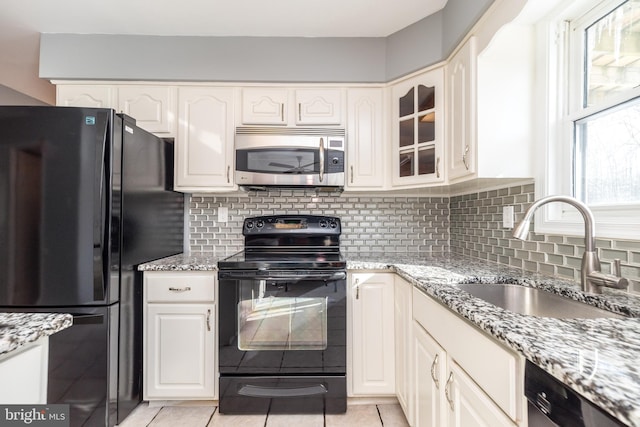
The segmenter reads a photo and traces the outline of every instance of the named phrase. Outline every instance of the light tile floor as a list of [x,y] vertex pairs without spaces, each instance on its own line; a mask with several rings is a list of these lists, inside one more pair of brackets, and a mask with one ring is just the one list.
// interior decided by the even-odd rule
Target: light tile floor
[[359,405],[349,405],[346,414],[280,415],[273,414],[263,415],[222,415],[218,413],[216,406],[150,406],[144,402],[118,426],[123,427],[288,427],[297,426],[310,427],[409,427],[399,404]]

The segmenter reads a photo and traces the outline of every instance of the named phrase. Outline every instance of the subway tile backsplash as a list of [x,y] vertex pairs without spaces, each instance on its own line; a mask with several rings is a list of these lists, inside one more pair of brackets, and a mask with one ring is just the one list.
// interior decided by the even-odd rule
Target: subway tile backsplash
[[[584,238],[530,233],[528,241],[520,241],[511,237],[511,229],[502,228],[502,206],[514,206],[516,220],[521,219],[525,210],[534,199],[534,183],[447,197],[392,196],[385,193],[361,195],[310,195],[291,190],[284,190],[275,194],[252,193],[226,196],[212,195],[189,195],[189,246],[192,251],[210,251],[220,253],[239,251],[243,247],[242,222],[245,217],[289,213],[331,215],[340,217],[343,225],[341,244],[345,250],[399,252],[450,252],[493,261],[527,270],[579,280],[581,259],[584,248]],[[605,272],[610,272],[610,265],[614,258],[622,259],[622,275],[640,283],[640,241],[597,239],[596,246]],[[228,223],[217,222],[218,207],[228,207]],[[632,290],[640,293],[640,285],[632,282]]]
[[[190,218],[190,235],[189,246],[192,251],[210,251],[225,253],[237,251],[243,247],[242,224],[245,217],[282,214],[314,214],[340,217],[342,222],[341,246],[348,251],[423,252],[438,252],[449,251],[449,197],[437,197],[391,196],[385,194],[349,195],[311,195],[292,190],[284,190],[275,194],[269,193],[226,196],[191,195],[189,203]],[[216,221],[219,207],[228,207],[228,222],[223,223]]]
[[[514,206],[516,220],[520,220],[525,210],[534,200],[534,184],[523,185],[450,197],[451,252],[489,260],[529,270],[576,280],[580,280],[581,257],[584,251],[584,241],[582,237],[574,237],[530,233],[528,241],[521,241],[511,237],[511,229],[502,228],[502,206]],[[597,239],[596,244],[603,271],[609,273],[612,261],[617,258],[622,260],[622,276],[635,281],[640,280],[640,242],[627,240]],[[632,283],[631,289],[635,292],[640,291],[637,283]]]

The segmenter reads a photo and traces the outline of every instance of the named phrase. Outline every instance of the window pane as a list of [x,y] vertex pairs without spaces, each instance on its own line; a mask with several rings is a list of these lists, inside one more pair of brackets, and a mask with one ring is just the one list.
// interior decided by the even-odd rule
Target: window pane
[[427,174],[431,174],[435,173],[436,160],[435,159],[435,147],[429,147],[429,148],[418,150],[418,174],[421,175]]
[[415,143],[414,130],[414,119],[412,119],[401,121],[399,125],[399,133],[400,131],[399,140],[399,146],[402,147],[412,145]]
[[420,117],[418,123],[418,143],[430,142],[435,140],[435,113],[433,112]]
[[414,174],[414,151],[409,151],[411,152],[400,153],[399,160],[399,173],[400,177],[413,176]]
[[597,21],[586,30],[586,59],[585,97],[584,106],[594,105],[612,95],[636,87],[640,82],[640,0],[629,0]]
[[435,107],[435,87],[429,87],[422,85],[418,85],[418,112],[420,112],[432,109]]
[[640,202],[640,97],[618,107],[576,122],[575,164],[574,184],[576,197],[591,205]]
[[414,88],[412,87],[407,93],[407,94],[399,99],[399,117],[403,117],[414,113]]

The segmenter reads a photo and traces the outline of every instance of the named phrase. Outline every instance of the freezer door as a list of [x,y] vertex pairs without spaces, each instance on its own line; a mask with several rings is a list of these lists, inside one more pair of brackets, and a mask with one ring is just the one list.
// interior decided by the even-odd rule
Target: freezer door
[[0,107],[0,306],[72,306],[109,304],[118,300],[119,259],[110,255],[111,240],[118,238],[119,204],[112,204],[112,169],[119,168],[118,149],[112,145],[114,110],[59,107]]

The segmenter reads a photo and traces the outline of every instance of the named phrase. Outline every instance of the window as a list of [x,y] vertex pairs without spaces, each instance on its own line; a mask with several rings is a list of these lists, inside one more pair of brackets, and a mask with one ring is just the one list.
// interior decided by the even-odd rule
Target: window
[[[640,238],[640,0],[568,1],[567,7],[550,21],[551,34],[546,45],[549,54],[546,65],[548,74],[548,107],[549,147],[542,194],[569,194],[583,201],[591,207],[596,218],[598,236],[617,238]],[[581,234],[582,227],[579,214],[569,206],[549,208],[543,222],[537,222],[537,230],[545,232],[572,232]]]

